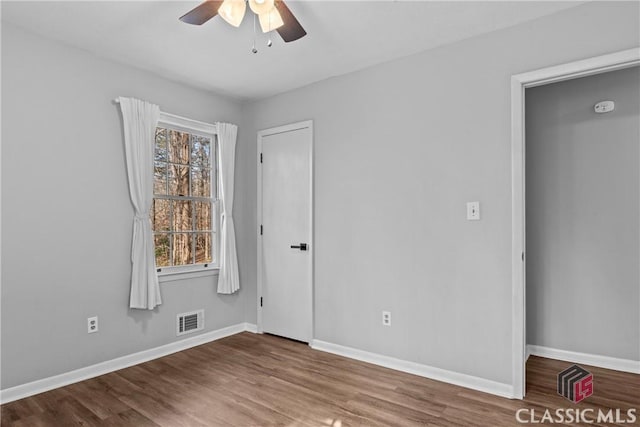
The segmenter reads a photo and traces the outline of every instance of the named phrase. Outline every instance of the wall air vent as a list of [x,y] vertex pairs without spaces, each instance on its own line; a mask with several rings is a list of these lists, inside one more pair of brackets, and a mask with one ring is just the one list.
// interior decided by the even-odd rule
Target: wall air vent
[[177,316],[177,334],[178,336],[198,331],[203,330],[204,326],[204,310],[198,310],[196,311],[179,314]]

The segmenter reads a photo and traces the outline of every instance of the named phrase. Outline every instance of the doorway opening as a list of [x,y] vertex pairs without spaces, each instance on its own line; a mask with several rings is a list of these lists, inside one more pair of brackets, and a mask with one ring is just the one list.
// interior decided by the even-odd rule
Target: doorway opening
[[511,81],[512,103],[512,258],[512,371],[513,397],[521,399],[525,396],[526,377],[526,291],[526,251],[525,160],[525,93],[526,89],[558,82],[610,72],[632,67],[640,64],[640,49],[637,48],[611,54],[534,71],[513,76]]

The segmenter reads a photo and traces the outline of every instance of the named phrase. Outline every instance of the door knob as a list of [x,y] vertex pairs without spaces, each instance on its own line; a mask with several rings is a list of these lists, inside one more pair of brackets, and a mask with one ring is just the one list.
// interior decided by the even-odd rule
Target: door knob
[[291,248],[296,249],[300,249],[302,251],[307,251],[307,244],[305,243],[301,243],[298,245],[291,245]]

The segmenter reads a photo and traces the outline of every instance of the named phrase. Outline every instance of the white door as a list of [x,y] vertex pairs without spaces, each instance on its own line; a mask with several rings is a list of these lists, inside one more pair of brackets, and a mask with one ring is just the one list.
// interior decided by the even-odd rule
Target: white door
[[312,255],[313,251],[312,232],[312,131],[311,122],[305,122],[262,131],[258,134],[258,145],[261,155],[259,167],[259,217],[261,228],[258,257],[259,291],[258,319],[261,331],[306,342],[312,339]]

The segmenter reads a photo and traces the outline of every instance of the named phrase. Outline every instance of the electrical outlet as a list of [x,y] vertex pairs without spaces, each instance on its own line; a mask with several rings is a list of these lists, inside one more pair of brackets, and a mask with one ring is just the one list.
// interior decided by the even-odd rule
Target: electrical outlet
[[87,319],[88,334],[89,333],[93,333],[98,332],[98,318],[96,315],[95,317],[91,317]]
[[382,324],[385,326],[390,326],[391,324],[391,313],[388,311],[383,311],[382,314]]

